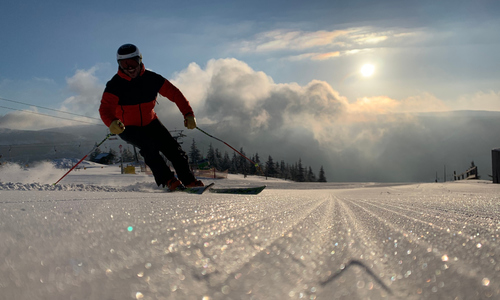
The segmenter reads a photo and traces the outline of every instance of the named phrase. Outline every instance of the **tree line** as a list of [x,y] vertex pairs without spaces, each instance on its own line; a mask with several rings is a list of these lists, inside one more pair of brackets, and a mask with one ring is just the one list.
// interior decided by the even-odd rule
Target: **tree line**
[[[201,167],[214,167],[218,170],[223,171],[228,170],[230,174],[260,175],[268,177],[277,178],[299,182],[327,182],[323,166],[321,166],[317,177],[310,166],[305,167],[302,163],[301,159],[294,163],[289,163],[282,160],[278,162],[274,161],[270,154],[263,164],[257,152],[250,157],[245,154],[243,147],[238,151],[256,163],[254,165],[244,157],[239,155],[234,151],[231,157],[227,151],[223,153],[218,149],[213,147],[210,143],[206,156],[199,150],[194,139],[193,140],[188,154],[189,160],[193,165]],[[112,164],[120,161],[120,154],[112,148],[108,153],[104,153],[97,147],[89,156],[89,160],[103,164]],[[124,147],[121,156],[124,162],[132,162],[136,160],[135,153],[128,149],[128,147]],[[104,156],[99,154],[105,154]]]
[[240,148],[239,152],[254,162],[255,164],[252,163],[244,157],[234,152],[231,157],[227,151],[223,153],[218,149],[213,147],[210,142],[206,157],[203,157],[203,155],[196,145],[196,141],[193,139],[188,155],[190,162],[197,162],[198,165],[203,166],[207,165],[222,171],[228,170],[229,173],[233,174],[256,175],[262,175],[268,177],[278,178],[300,182],[327,182],[322,165],[317,177],[310,166],[304,167],[300,158],[296,163],[288,163],[283,160],[275,162],[270,154],[266,160],[262,165],[258,152],[250,157],[245,154],[243,148]]

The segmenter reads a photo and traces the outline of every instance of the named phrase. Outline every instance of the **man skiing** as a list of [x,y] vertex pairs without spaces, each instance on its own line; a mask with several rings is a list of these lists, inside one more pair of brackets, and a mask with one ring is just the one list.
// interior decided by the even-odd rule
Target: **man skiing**
[[[196,129],[196,120],[191,106],[180,90],[162,76],[151,71],[145,69],[139,49],[134,44],[124,44],[117,50],[118,71],[111,80],[107,82],[101,101],[99,110],[102,121],[108,126],[111,133],[117,134],[124,140],[140,149],[140,153],[144,158],[146,163],[151,169],[158,186],[168,187],[171,191],[184,187],[190,187],[205,186],[202,182],[196,179],[190,169],[187,155],[158,118],[154,110],[158,93],[175,103],[184,117],[184,125],[189,129]],[[161,151],[172,164],[177,174],[178,180],[174,175],[160,154]]]

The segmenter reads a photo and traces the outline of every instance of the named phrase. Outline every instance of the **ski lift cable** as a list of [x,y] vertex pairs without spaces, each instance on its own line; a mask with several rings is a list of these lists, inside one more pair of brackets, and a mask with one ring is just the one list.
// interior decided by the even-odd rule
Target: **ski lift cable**
[[[8,144],[0,145],[0,148],[4,148],[9,147],[10,149],[14,148],[18,149],[29,148],[49,148],[54,147],[54,143],[33,143],[31,144]],[[66,143],[67,144],[55,144],[55,146],[68,148],[71,147],[81,147],[81,142],[78,143],[80,144],[73,144],[75,143],[70,144]],[[94,142],[88,142],[84,143],[87,144],[94,144]]]
[[100,119],[92,117],[85,116],[78,114],[73,113],[59,110],[31,104],[5,98],[1,97],[0,96],[0,100],[24,105],[29,106],[35,107],[48,110],[67,114],[76,116],[83,117],[100,121]]
[[50,117],[60,119],[68,120],[70,121],[82,123],[95,125],[100,126],[106,126],[103,124],[97,124],[95,123],[78,120],[67,118],[55,116],[47,114],[40,113],[26,110],[18,109],[11,108],[3,106],[0,106],[0,108],[8,109],[10,110],[19,111],[32,114]]

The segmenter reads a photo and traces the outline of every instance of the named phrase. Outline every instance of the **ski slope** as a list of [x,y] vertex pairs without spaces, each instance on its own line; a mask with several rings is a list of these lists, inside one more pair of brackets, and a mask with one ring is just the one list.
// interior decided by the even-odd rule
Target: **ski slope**
[[260,177],[231,175],[228,179],[215,180],[217,187],[237,187],[267,184],[267,188],[259,195],[251,196],[207,193],[201,196],[182,193],[165,193],[154,186],[152,177],[145,175],[121,175],[117,167],[96,166],[70,173],[58,186],[50,185],[66,172],[46,165],[26,170],[12,167],[0,169],[0,286],[2,299],[457,299],[500,299],[500,213],[500,186],[486,181],[410,184],[348,183],[296,183]]

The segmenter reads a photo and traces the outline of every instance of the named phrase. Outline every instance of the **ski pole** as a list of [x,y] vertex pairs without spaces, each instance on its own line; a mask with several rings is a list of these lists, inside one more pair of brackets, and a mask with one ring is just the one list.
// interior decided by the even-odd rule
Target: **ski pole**
[[88,153],[79,161],[67,172],[56,182],[52,185],[57,185],[60,181],[81,163],[85,158],[101,145],[111,136],[114,134],[108,133],[105,138],[98,144]]
[[223,143],[230,148],[247,160],[253,164],[258,170],[262,172],[262,171],[259,165],[238,151],[230,145],[222,140],[209,134],[198,127],[195,128],[197,129],[208,136],[219,141]]

